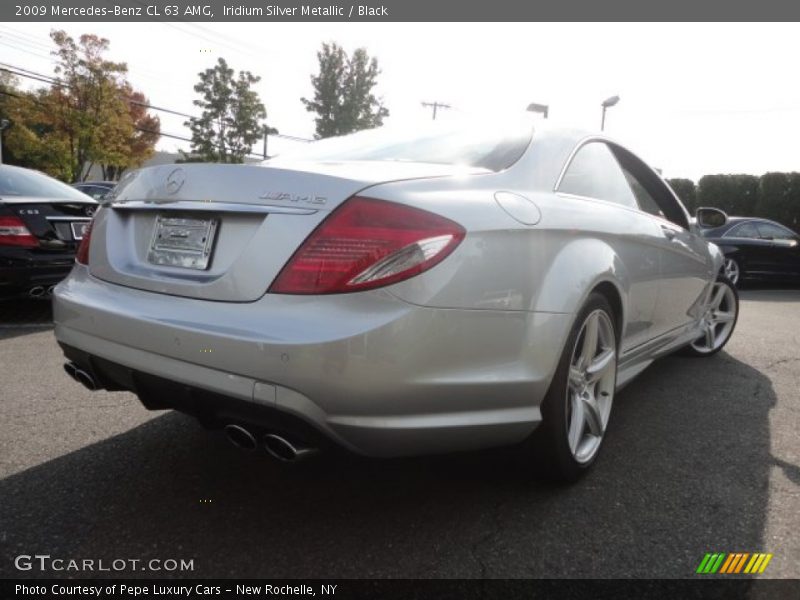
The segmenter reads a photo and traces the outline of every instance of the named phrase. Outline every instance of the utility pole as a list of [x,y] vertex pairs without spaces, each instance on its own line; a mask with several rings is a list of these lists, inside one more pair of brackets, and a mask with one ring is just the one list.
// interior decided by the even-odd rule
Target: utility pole
[[453,107],[448,104],[443,103],[436,101],[433,102],[423,102],[421,103],[423,107],[432,107],[433,111],[432,112],[432,117],[434,121],[436,118],[438,108],[444,108],[449,109]]

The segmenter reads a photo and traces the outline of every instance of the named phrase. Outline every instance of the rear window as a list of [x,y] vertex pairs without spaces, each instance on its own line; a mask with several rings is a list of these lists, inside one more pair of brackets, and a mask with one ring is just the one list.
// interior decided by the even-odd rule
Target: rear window
[[50,177],[35,171],[19,168],[5,166],[0,168],[0,197],[27,197],[60,198],[84,202],[91,201],[87,195]]
[[359,160],[368,161],[404,161],[467,166],[499,171],[509,167],[521,157],[531,140],[532,128],[530,123],[510,124],[466,124],[434,123],[421,126],[400,128],[386,127],[358,132],[353,134],[316,141],[288,154],[281,154],[279,158],[321,161]]

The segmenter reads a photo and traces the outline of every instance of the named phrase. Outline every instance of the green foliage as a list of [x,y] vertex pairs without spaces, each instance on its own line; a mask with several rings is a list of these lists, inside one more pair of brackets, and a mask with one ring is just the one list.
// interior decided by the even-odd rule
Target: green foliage
[[800,224],[800,173],[794,172],[787,173],[771,172],[764,175],[760,178],[759,197],[756,207],[756,214],[782,223],[796,230]]
[[[143,95],[134,91],[126,81],[127,65],[103,58],[109,47],[109,40],[90,34],[81,35],[77,41],[63,31],[52,31],[51,37],[56,47],[56,84],[30,93],[17,90],[9,100],[7,108],[12,125],[6,137],[6,147],[16,164],[42,170],[65,181],[79,181],[85,178],[92,164],[99,163],[109,175],[117,176],[128,166],[137,166],[151,154],[158,138],[159,120],[147,114],[143,107],[134,108],[127,100],[131,95],[146,103]],[[138,123],[146,123],[152,133],[144,136],[137,132]]]
[[184,154],[184,161],[193,161],[197,159],[210,162],[241,163],[257,141],[264,135],[264,128],[260,122],[266,118],[266,111],[257,93],[250,87],[261,79],[247,71],[240,71],[237,77],[222,57],[215,66],[199,73],[200,82],[194,86],[194,90],[201,95],[201,99],[193,101],[195,105],[203,109],[202,117],[185,122],[192,130],[191,154]]
[[674,178],[672,179],[668,179],[667,182],[680,199],[686,208],[690,213],[694,213],[697,207],[696,186],[692,180],[683,178]]
[[382,125],[389,112],[382,104],[382,100],[375,96],[373,92],[380,71],[377,58],[370,58],[365,48],[357,48],[350,57],[337,43],[323,43],[322,48],[317,54],[319,65],[319,73],[311,77],[314,94],[314,99],[300,98],[307,110],[316,113],[316,138],[323,138],[345,134]]
[[753,175],[739,174],[729,175],[706,175],[699,180],[697,188],[697,206],[717,207],[730,215],[750,216],[754,214],[759,192],[759,178]]

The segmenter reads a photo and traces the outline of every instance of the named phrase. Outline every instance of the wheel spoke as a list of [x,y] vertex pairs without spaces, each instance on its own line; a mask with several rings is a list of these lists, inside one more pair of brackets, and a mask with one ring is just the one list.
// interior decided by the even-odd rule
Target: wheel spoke
[[705,342],[708,350],[710,350],[714,348],[715,337],[714,332],[714,327],[710,324],[706,326],[705,333]]
[[570,399],[572,410],[568,433],[568,443],[573,455],[577,452],[578,445],[582,437],[585,423],[584,409],[583,402],[578,398],[577,394],[571,394]]
[[613,365],[615,354],[614,350],[609,348],[602,351],[600,354],[593,358],[587,369],[587,380],[592,383],[602,378]]
[[714,320],[719,323],[730,322],[735,319],[735,312],[718,312],[714,314]]
[[718,285],[711,302],[711,307],[714,309],[718,309],[720,306],[724,297],[726,289],[724,285]]
[[584,417],[587,425],[592,434],[598,436],[603,436],[603,426],[601,414],[595,397],[591,395],[586,395],[581,397],[584,408]]
[[581,370],[576,366],[571,366],[569,371],[569,375],[568,382],[569,386],[575,390],[579,389],[583,382],[583,375]]
[[595,355],[598,339],[598,335],[599,323],[598,314],[594,313],[587,319],[585,327],[583,345],[581,351],[579,366],[583,369],[587,368],[590,364]]

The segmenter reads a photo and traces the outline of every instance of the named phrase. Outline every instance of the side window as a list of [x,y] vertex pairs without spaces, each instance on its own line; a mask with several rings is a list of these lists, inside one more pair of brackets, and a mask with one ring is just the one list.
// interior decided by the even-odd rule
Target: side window
[[757,228],[761,238],[765,239],[786,240],[790,240],[795,239],[795,235],[787,229],[771,223],[757,222]]
[[605,143],[598,142],[590,142],[579,149],[568,166],[558,188],[559,192],[614,202],[629,207],[636,208],[636,200],[620,167],[614,155]]
[[622,147],[611,144],[611,149],[632,189],[639,207],[643,211],[671,222],[685,229],[689,229],[689,224],[686,212],[673,193],[660,177],[640,159]]
[[623,169],[624,174],[634,194],[640,209],[643,211],[658,217],[665,218],[664,213],[656,201],[652,196],[632,174],[628,170]]
[[729,238],[738,238],[757,239],[760,237],[758,231],[752,222],[746,222],[733,227],[726,232],[722,237]]

